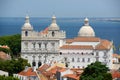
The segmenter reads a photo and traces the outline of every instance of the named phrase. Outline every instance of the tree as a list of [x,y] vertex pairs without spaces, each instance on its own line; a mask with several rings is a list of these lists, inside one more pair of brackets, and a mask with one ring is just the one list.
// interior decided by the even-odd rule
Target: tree
[[94,63],[90,63],[92,64],[88,65],[88,68],[87,66],[82,74],[81,73],[80,80],[112,80],[112,77],[110,73],[108,73],[108,69],[109,70],[105,65],[101,64],[101,62],[96,62]]
[[20,79],[9,76],[8,77],[4,76],[0,76],[0,80],[18,80]]
[[5,36],[1,36],[0,39],[0,45],[8,45],[10,48],[12,54],[14,55],[18,55],[19,52],[20,54],[21,48],[21,35],[19,34],[15,34],[17,35]]
[[1,60],[0,63],[0,70],[7,71],[11,77],[13,74],[14,73],[18,73],[23,70],[24,70],[25,66],[30,66],[30,64],[28,64],[28,61],[24,59],[20,58],[19,57],[16,61],[15,59],[9,60],[5,60],[7,61]]
[[0,51],[2,51],[8,54],[11,53],[11,50],[6,48],[1,48],[0,46]]

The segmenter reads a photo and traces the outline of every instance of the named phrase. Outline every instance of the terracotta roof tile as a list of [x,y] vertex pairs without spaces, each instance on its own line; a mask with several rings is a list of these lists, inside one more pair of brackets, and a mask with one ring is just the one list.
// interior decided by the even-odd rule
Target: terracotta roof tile
[[29,76],[37,76],[36,72],[34,72],[32,68],[28,68],[27,70],[24,70],[17,74],[20,74],[18,75]]
[[116,78],[120,78],[120,72],[118,71],[113,71],[112,73],[112,77],[113,79]]
[[118,57],[118,54],[115,54],[114,52],[113,57]]
[[47,34],[48,32],[48,27],[46,28],[42,31],[41,30],[40,34]]
[[100,44],[97,45],[95,49],[99,50],[103,50],[110,49],[112,47],[112,43],[110,41],[106,40],[101,40]]
[[75,74],[67,74],[62,77],[64,77],[71,78],[77,80],[79,80],[79,76],[78,76]]
[[49,70],[49,72],[53,73],[51,74],[56,74],[57,70],[58,72],[62,72],[66,71],[66,68],[63,68],[61,67],[56,66]]
[[39,71],[46,71],[46,68],[47,70],[50,66],[46,64],[43,65],[38,68]]
[[59,48],[61,49],[93,49],[93,46],[89,45],[63,45],[63,46]]
[[77,41],[80,42],[78,41],[83,42],[99,42],[100,40],[100,38],[94,37],[77,37],[73,39],[75,40],[73,41]]
[[74,42],[74,39],[66,39],[67,44],[68,43],[70,43]]

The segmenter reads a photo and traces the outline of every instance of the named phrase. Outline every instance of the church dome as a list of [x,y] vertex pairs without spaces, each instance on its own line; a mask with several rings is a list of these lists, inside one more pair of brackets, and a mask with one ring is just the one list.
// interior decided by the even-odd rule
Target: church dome
[[92,27],[90,25],[89,27],[89,22],[88,18],[85,18],[84,22],[84,26],[81,27],[78,33],[78,36],[81,37],[95,37],[95,33]]
[[56,22],[56,17],[54,15],[52,18],[52,22],[48,28],[50,30],[59,30],[59,27]]
[[33,28],[30,23],[29,20],[29,16],[26,16],[24,26],[23,24],[22,30],[33,30]]

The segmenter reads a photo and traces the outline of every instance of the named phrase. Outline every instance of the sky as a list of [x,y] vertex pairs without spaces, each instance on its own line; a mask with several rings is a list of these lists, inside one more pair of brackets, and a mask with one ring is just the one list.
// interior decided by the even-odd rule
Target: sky
[[27,15],[28,15],[32,17],[49,17],[53,15],[56,15],[58,17],[120,17],[120,0],[0,0],[0,17],[23,17]]

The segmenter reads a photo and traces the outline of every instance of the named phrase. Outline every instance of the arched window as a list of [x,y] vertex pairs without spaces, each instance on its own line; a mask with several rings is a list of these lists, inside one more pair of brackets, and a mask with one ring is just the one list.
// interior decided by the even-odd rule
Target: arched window
[[36,66],[36,62],[34,60],[32,63],[32,66]]
[[68,63],[66,63],[65,66],[68,67]]
[[25,36],[28,36],[28,31],[25,31]]
[[94,53],[90,53],[93,55],[94,55]]
[[38,65],[39,68],[42,64],[39,60]]
[[53,38],[55,35],[54,30],[52,33]]
[[62,55],[62,52],[60,52],[60,55]]

